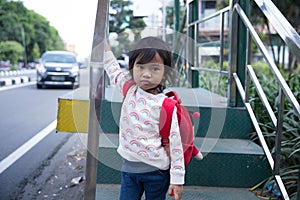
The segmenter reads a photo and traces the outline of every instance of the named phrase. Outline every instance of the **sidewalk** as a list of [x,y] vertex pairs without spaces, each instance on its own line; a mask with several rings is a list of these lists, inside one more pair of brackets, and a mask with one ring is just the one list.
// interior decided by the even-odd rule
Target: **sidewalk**
[[[184,188],[182,200],[258,200],[259,198],[255,196],[255,193],[249,192],[248,189],[244,188],[221,188],[213,187],[185,186]],[[98,183],[97,188],[96,200],[115,200],[119,199],[119,191],[120,185],[99,185]],[[166,200],[172,200],[175,198],[168,196]],[[143,200],[146,198],[142,198]]]
[[84,199],[84,190],[85,182],[84,178],[85,172],[86,152],[86,148],[87,134],[67,133],[55,133],[58,134],[68,134],[69,136],[68,140],[65,142],[59,150],[49,162],[49,165],[45,166],[42,170],[41,174],[33,180],[30,180],[22,190],[19,195],[16,199],[45,200],[80,200]]
[[[85,178],[86,150],[87,138],[87,134],[69,133],[56,133],[59,134],[69,134],[70,137],[57,153],[50,161],[49,165],[44,169],[41,175],[33,180],[24,187],[22,192],[17,199],[27,199],[38,200],[42,199],[51,200],[84,200]],[[255,200],[259,199],[254,192],[250,192],[247,188],[226,188],[190,186],[185,186],[182,200]],[[120,185],[116,184],[98,184],[96,192],[96,200],[115,200],[119,199],[119,193]],[[170,200],[174,198],[168,197],[167,200]]]

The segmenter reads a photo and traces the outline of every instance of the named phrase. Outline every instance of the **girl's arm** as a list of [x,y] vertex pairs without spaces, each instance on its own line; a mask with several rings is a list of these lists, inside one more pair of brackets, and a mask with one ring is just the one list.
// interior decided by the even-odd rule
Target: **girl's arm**
[[125,82],[130,79],[129,73],[124,71],[120,69],[120,67],[115,57],[108,44],[107,43],[105,47],[104,62],[104,68],[110,80],[110,82],[112,85],[116,85],[120,90],[121,92]]
[[171,126],[169,139],[170,149],[170,158],[171,162],[170,171],[170,181],[169,194],[173,194],[175,199],[177,200],[181,199],[182,194],[183,190],[183,186],[185,177],[185,169],[184,160],[183,149],[181,140],[181,136],[179,131],[179,127],[177,115],[177,109],[175,105],[174,110],[172,116],[172,122]]

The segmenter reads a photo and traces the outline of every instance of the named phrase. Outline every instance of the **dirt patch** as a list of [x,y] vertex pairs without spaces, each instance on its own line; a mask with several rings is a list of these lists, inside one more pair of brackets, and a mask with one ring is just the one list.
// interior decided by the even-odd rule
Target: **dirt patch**
[[43,169],[42,173],[37,177],[33,180],[28,181],[26,185],[23,189],[18,198],[19,199],[31,199],[68,200],[81,200],[84,198],[85,176],[86,152],[86,145],[87,135],[74,134],[68,140],[51,160],[49,165]]

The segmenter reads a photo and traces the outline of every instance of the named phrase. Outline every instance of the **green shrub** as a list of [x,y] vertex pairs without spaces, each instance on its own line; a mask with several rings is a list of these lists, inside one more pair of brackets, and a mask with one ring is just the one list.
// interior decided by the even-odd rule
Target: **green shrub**
[[22,56],[24,50],[23,46],[19,43],[14,41],[3,41],[5,42],[0,42],[0,60],[10,60],[11,64],[14,66],[16,65]]
[[[289,194],[291,197],[296,198],[300,152],[300,126],[299,119],[291,105],[285,97],[284,105],[283,122],[282,140],[281,157],[282,155],[280,174],[285,184]],[[251,97],[250,102],[256,116],[260,124],[261,129],[264,135],[266,141],[270,149],[271,153],[275,153],[275,146],[276,128],[271,121],[260,101],[258,95],[253,86],[252,85],[250,95]],[[264,91],[267,96],[276,117],[278,113],[278,109],[279,85],[275,77],[267,73],[257,73],[261,84]],[[300,74],[285,74],[287,84],[288,84],[295,96],[299,103],[300,97]],[[256,133],[252,133],[252,138],[257,141],[257,137]],[[271,176],[267,183],[269,184],[275,181],[273,180]],[[262,67],[258,69],[264,69]]]
[[[280,174],[288,191],[290,197],[296,199],[296,195],[298,178],[298,172],[300,156],[300,126],[299,119],[289,102],[285,97],[284,104],[283,129],[282,136],[282,145],[281,152],[282,158],[281,163]],[[260,126],[271,153],[275,152],[275,146],[276,128],[271,121],[252,83],[250,85],[250,97],[249,101],[260,124]],[[252,66],[257,75],[261,85],[276,116],[278,113],[278,100],[280,87],[278,82],[272,73],[267,63],[263,62],[257,62],[252,64]],[[206,72],[199,72],[199,87],[219,94],[226,97],[227,89],[227,76]],[[282,72],[283,75],[286,81],[298,102],[300,101],[300,73],[286,74]],[[207,61],[200,66],[211,69],[219,69],[219,64],[212,61]],[[266,186],[275,181],[271,175],[262,189],[266,189]],[[251,134],[252,139],[259,144],[256,132]],[[224,69],[228,69],[228,63],[224,61]]]
[[257,61],[259,62],[255,62],[251,64],[251,65],[256,73],[257,74],[264,74],[268,76],[271,75],[272,72],[271,71],[268,64],[264,61]]
[[[199,73],[199,87],[202,88],[206,89],[212,92],[220,95],[226,97],[227,95],[227,86],[228,78],[226,75],[220,74],[212,73],[201,71]],[[214,69],[215,70],[220,70],[220,68],[219,63],[214,62],[213,60],[208,60],[210,61],[203,62],[201,65],[202,68]],[[223,71],[226,71],[228,68],[228,62],[224,62],[223,67]]]

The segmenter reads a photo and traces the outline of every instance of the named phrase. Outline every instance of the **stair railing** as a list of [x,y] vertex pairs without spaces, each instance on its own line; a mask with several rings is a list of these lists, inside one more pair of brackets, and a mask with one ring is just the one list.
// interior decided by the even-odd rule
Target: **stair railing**
[[[185,66],[191,65],[190,67],[186,67],[185,70],[189,70],[184,74],[192,73],[192,71],[202,71],[228,75],[228,106],[245,106],[248,111],[262,147],[273,173],[276,182],[280,190],[283,199],[288,200],[289,197],[279,172],[280,166],[281,143],[283,124],[284,98],[286,98],[300,120],[300,108],[299,104],[267,50],[251,23],[247,16],[249,3],[249,0],[231,0],[229,6],[205,18],[188,23],[184,33],[188,34],[193,31],[198,31],[201,24],[213,18],[220,16],[220,55],[219,60],[221,69],[217,70],[204,68],[199,67],[198,59],[199,49],[203,44],[199,43],[199,34],[194,34],[188,35],[196,42],[196,46],[190,48],[188,41],[186,49],[182,51],[184,57],[188,56],[190,50],[194,50],[194,57]],[[250,63],[251,42],[250,37],[255,42],[258,48],[264,57],[280,86],[279,93],[278,111],[277,118],[270,105],[259,81]],[[271,0],[253,0],[258,6],[273,26],[279,35],[289,48],[294,54],[299,61],[300,59],[300,37],[297,33],[273,3]],[[274,159],[269,149],[254,112],[249,102],[249,88],[251,80],[273,124],[276,128],[275,149]],[[228,71],[223,71],[224,51],[224,39],[225,35],[224,16],[229,11],[230,22],[229,33],[230,33],[229,62],[229,67]],[[189,81],[194,80],[189,78]]]
[[[228,76],[228,71],[223,70],[224,56],[224,49],[225,43],[226,29],[229,30],[225,25],[227,18],[225,17],[228,12],[229,14],[230,6],[228,6],[208,16],[198,20],[194,21],[188,18],[187,19],[188,23],[186,28],[183,31],[184,34],[188,34],[193,31],[194,33],[185,38],[185,41],[181,44],[181,48],[178,50],[179,58],[188,58],[179,68],[180,76],[184,78],[183,84],[187,81],[195,87],[200,87],[193,82],[192,73],[194,72],[198,72],[202,71],[211,73],[220,74]],[[212,69],[208,68],[200,67],[199,59],[198,54],[199,56],[199,48],[204,47],[207,45],[211,45],[212,43],[220,45],[219,52],[219,59],[220,69]],[[220,23],[219,30],[218,29],[220,35],[219,39],[220,40],[206,43],[200,43],[198,40],[198,34],[196,33],[199,29],[201,25],[215,18],[219,18]],[[178,66],[180,61],[181,60],[177,59],[175,65]],[[195,56],[190,56],[190,50],[192,50]],[[186,7],[189,8],[188,4]]]
[[[238,19],[241,19],[247,30],[247,48],[248,54],[246,57],[246,71],[245,84],[243,85],[240,78],[236,72],[232,70],[229,75],[229,79],[235,81],[229,81],[232,85],[236,86],[249,114],[252,121],[260,142],[264,151],[273,173],[274,178],[280,190],[283,199],[288,200],[289,197],[283,182],[279,173],[280,165],[281,142],[283,123],[284,98],[286,98],[293,108],[293,109],[300,120],[300,107],[298,102],[277,67],[248,18],[244,11],[238,3],[232,6],[232,24],[236,24]],[[250,40],[251,36],[264,57],[280,86],[279,91],[278,113],[276,117],[270,105],[259,81],[251,65],[250,60],[251,45]],[[273,3],[271,0],[255,0],[256,3],[277,31],[280,36],[286,43],[297,58],[300,59],[300,37]],[[249,88],[250,80],[251,80],[273,124],[276,128],[275,149],[274,159],[267,145],[254,112],[249,102]]]
[[[219,17],[220,22],[219,33],[220,34],[219,41],[214,42],[214,43],[218,42],[220,46],[219,50],[220,54],[219,55],[219,59],[220,69],[218,70],[199,67],[198,60],[194,60],[193,67],[192,65],[191,70],[203,71],[220,74],[228,75],[228,71],[224,71],[223,69],[224,55],[224,46],[225,41],[224,40],[226,27],[225,26],[225,22],[226,18],[225,17],[226,13],[228,13],[230,9],[230,5],[210,15],[187,25],[187,29],[191,29],[193,26],[195,30],[198,30],[201,24],[213,19]],[[197,56],[199,53],[199,49],[201,46],[205,46],[209,44],[207,43],[197,43],[197,45],[195,49]],[[195,41],[197,41],[197,38],[194,38]]]

